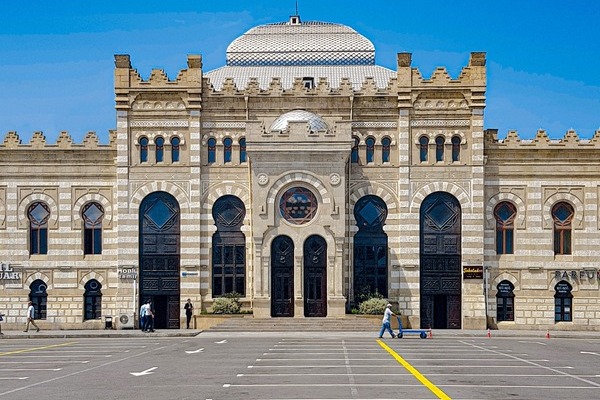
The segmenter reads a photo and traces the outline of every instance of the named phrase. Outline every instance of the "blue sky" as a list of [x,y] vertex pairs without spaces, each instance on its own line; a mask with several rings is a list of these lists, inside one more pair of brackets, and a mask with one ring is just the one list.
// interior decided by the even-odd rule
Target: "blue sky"
[[[26,2],[5,1],[0,6],[3,21],[0,27],[0,141],[10,131],[17,131],[23,142],[28,142],[35,131],[43,131],[49,143],[54,143],[60,131],[67,130],[78,143],[88,131],[96,131],[103,143],[108,142],[108,130],[115,128],[113,80],[114,54],[130,54],[133,66],[146,79],[154,67],[164,69],[172,80],[186,65],[187,54],[202,54],[205,72],[224,65],[226,45],[255,25],[285,21],[294,13],[296,0],[249,1],[219,1],[205,0],[173,2],[145,0],[87,2],[74,0],[52,1],[30,0]],[[551,138],[562,138],[567,129],[574,128],[582,138],[590,138],[600,125],[600,2],[593,0],[462,1],[346,0],[298,0],[299,13],[302,19],[340,23],[352,27],[375,44],[377,64],[395,70],[397,52],[412,52],[413,63],[427,78],[437,66],[445,66],[453,77],[457,77],[472,51],[487,51],[488,83],[485,128],[497,128],[501,138],[510,130],[517,130],[522,138],[532,138],[538,129],[545,129]]]

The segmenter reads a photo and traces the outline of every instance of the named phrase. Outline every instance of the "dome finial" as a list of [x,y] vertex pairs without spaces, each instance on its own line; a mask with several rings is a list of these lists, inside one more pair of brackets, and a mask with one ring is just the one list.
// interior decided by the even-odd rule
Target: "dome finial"
[[300,25],[301,23],[301,22],[298,10],[298,1],[296,0],[295,5],[295,14],[291,16],[290,17],[290,25]]

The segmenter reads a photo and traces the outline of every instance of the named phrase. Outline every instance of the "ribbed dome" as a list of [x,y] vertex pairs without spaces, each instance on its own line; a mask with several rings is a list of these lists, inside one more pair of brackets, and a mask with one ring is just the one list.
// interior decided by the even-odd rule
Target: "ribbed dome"
[[306,122],[309,124],[311,132],[323,131],[328,130],[328,126],[324,120],[319,116],[310,112],[303,110],[294,110],[289,112],[285,113],[280,116],[271,124],[270,131],[285,131],[288,127],[288,123],[291,121]]
[[308,22],[301,22],[293,17],[290,22],[262,25],[251,29],[243,35],[234,40],[227,48],[227,66],[292,66],[315,65],[375,65],[375,52],[373,44],[367,39],[349,27],[338,24],[312,21]]

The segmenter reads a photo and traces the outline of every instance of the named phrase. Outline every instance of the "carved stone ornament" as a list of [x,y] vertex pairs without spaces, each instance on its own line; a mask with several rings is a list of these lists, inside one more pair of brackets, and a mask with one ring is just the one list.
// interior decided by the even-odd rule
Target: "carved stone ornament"
[[257,181],[259,185],[264,186],[269,182],[269,178],[267,174],[263,173],[260,173],[257,177]]
[[339,174],[335,173],[331,173],[329,177],[330,182],[333,186],[337,186],[341,182],[341,178]]

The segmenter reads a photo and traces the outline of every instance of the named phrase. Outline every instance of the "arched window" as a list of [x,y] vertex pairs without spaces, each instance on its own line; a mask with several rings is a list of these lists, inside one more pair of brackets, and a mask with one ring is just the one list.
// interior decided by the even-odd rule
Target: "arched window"
[[147,162],[148,152],[148,145],[149,141],[147,137],[142,137],[139,139],[140,149],[140,162],[143,163]]
[[245,277],[246,271],[246,262],[245,236],[241,229],[246,212],[244,203],[234,195],[226,195],[221,197],[215,202],[212,212],[217,231],[213,236],[212,247],[212,283],[213,298],[235,292],[240,295],[245,296],[246,281]]
[[506,321],[514,321],[514,285],[510,281],[504,280],[497,285],[497,292],[496,296],[497,304],[497,322]]
[[171,161],[174,162],[179,162],[180,154],[180,140],[178,137],[175,137],[171,138]]
[[48,221],[51,214],[48,206],[42,202],[35,202],[29,206],[27,214],[28,215],[29,223],[30,254],[47,254],[48,248]]
[[208,163],[210,164],[215,163],[216,159],[216,139],[212,138],[210,138],[207,143],[208,145]]
[[232,159],[232,139],[230,138],[226,138],[223,140],[224,150],[224,163],[230,163]]
[[351,163],[359,163],[359,140],[357,137],[353,137],[353,146],[351,150]]
[[496,220],[496,250],[497,254],[513,254],[514,250],[514,221],[517,215],[515,206],[511,203],[506,201],[498,203],[494,210],[494,216]]
[[371,137],[368,137],[366,141],[366,160],[367,164],[373,163],[374,159],[374,155],[375,139]]
[[368,195],[359,199],[354,207],[354,214],[358,230],[354,237],[354,299],[356,303],[363,301],[375,294],[387,297],[388,293],[388,238],[383,229],[387,215],[387,207],[384,201],[377,196]]
[[427,162],[428,158],[429,137],[425,136],[421,136],[419,139],[420,158],[420,162]]
[[438,136],[435,140],[436,148],[436,162],[442,162],[444,159],[444,139],[442,136]]
[[240,158],[239,162],[241,163],[245,163],[247,161],[246,144],[246,140],[245,138],[241,138],[239,141],[240,154]]
[[155,140],[155,146],[156,162],[163,162],[164,160],[164,138],[162,137],[157,137]]
[[391,139],[385,136],[382,140],[382,162],[387,164],[390,160],[390,151]]
[[455,136],[451,138],[452,146],[452,162],[456,162],[460,161],[460,149],[461,139],[459,136]]
[[96,279],[91,279],[84,286],[85,290],[84,297],[84,320],[101,319],[101,300],[102,296],[101,289],[102,285]]
[[572,249],[571,243],[572,239],[572,221],[574,214],[574,210],[572,206],[565,202],[559,202],[552,207],[552,217],[554,221],[554,254],[572,254]]
[[46,284],[43,280],[37,279],[31,283],[30,287],[29,300],[32,301],[35,310],[34,319],[40,319],[45,320],[47,315],[47,294],[46,290],[47,288]]
[[94,201],[85,205],[82,211],[82,218],[84,222],[84,254],[102,254],[102,223],[104,215],[104,211],[102,206]]
[[563,321],[567,322],[572,321],[572,300],[573,296],[571,292],[572,291],[572,287],[568,282],[564,281],[559,281],[555,286],[555,322],[559,322]]

